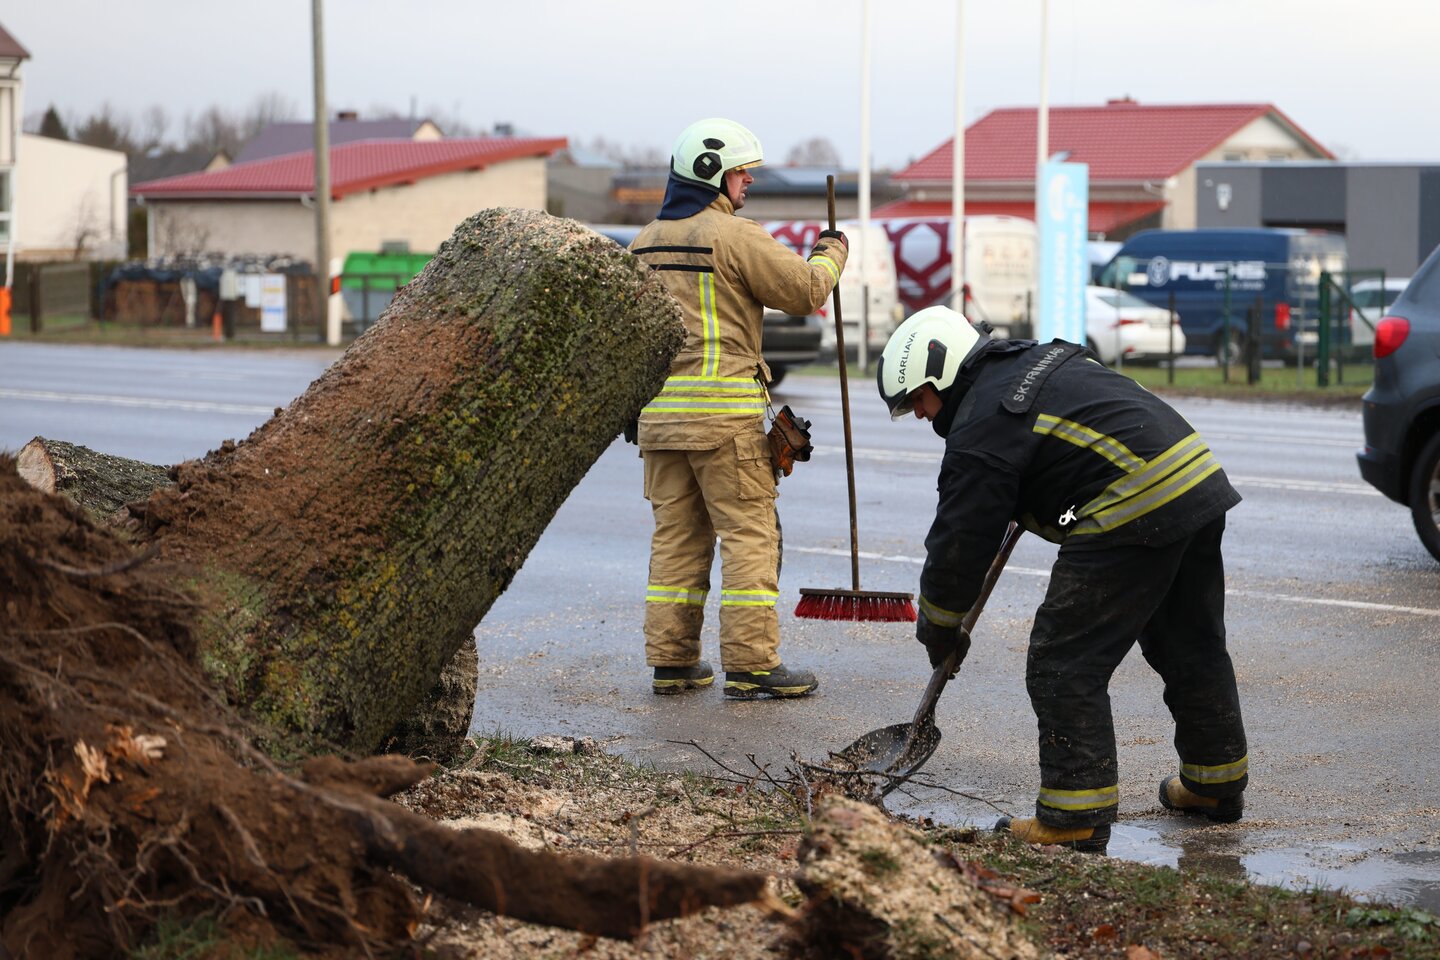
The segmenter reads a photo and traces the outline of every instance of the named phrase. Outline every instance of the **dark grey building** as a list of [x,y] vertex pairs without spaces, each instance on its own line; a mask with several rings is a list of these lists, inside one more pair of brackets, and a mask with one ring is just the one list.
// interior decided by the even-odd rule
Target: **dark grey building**
[[1261,227],[1293,227],[1345,234],[1352,269],[1382,269],[1393,276],[1408,276],[1440,242],[1440,163],[1292,162],[1268,163],[1207,162],[1196,165],[1196,228]]

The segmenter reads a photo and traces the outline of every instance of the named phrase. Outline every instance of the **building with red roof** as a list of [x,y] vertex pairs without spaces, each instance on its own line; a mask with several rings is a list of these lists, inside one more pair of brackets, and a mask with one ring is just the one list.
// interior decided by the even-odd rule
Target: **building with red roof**
[[[417,252],[433,252],[463,218],[488,207],[507,206],[537,209],[546,208],[546,158],[567,145],[564,138],[484,137],[434,140],[386,139],[345,143],[331,148],[330,248],[338,258],[351,251],[375,251],[405,247]],[[149,210],[147,248],[151,257],[203,252],[227,255],[286,255],[315,262],[314,150],[306,150],[207,171],[138,183],[129,190]]]
[[[1090,233],[1094,236],[1117,240],[1146,227],[1193,228],[1196,224],[1196,163],[1226,161],[1334,160],[1334,155],[1272,104],[1149,105],[1125,97],[1099,106],[1062,106],[1049,109],[1049,151],[1088,165],[1090,182]],[[1038,115],[1036,108],[1004,108],[990,112],[965,131],[965,205],[967,214],[1005,214],[1033,218]],[[951,210],[953,137],[892,177],[908,189],[904,197],[875,210],[875,217],[948,216]]]

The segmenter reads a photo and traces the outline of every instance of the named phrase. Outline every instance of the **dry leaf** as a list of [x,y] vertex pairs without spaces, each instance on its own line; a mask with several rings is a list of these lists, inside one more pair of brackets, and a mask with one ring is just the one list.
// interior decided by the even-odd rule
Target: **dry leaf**
[[1142,945],[1129,945],[1126,949],[1126,960],[1162,960],[1161,955]]
[[109,783],[111,778],[104,755],[90,747],[82,740],[77,742],[74,752],[80,762],[85,778],[84,782],[78,793],[81,799],[87,797],[92,785],[96,782]]

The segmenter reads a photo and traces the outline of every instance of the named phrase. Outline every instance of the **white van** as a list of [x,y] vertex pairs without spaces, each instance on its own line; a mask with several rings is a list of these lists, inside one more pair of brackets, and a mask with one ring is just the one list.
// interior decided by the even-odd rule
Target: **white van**
[[[1038,234],[1034,223],[1026,218],[998,215],[973,215],[965,218],[965,272],[971,300],[960,308],[970,319],[989,321],[998,337],[1030,336],[1030,318],[1035,308],[1038,267]],[[902,306],[907,315],[938,303],[952,304],[950,260],[956,234],[951,217],[884,218],[880,221],[894,245]]]
[[[904,313],[899,296],[893,247],[883,227],[873,221],[863,235],[858,220],[837,222],[837,227],[846,234],[849,250],[846,268],[841,275],[839,290],[847,354],[857,356],[862,318],[868,320],[868,343],[872,360],[882,350],[890,335],[903,319]],[[816,221],[778,221],[763,224],[767,230],[802,256],[807,255],[824,226]],[[821,310],[821,353],[833,355],[837,346],[831,304],[828,300]],[[866,316],[866,287],[869,295],[868,312]]]
[[968,319],[988,321],[999,337],[1032,336],[1030,319],[1037,305],[1038,251],[1038,236],[1035,224],[1028,219],[999,215],[977,215],[965,217],[965,277],[970,290],[970,301],[965,312]]

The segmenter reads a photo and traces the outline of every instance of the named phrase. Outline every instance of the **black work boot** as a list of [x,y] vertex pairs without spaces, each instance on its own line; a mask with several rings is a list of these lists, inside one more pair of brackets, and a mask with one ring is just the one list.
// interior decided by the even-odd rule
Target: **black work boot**
[[1092,827],[1060,828],[1047,825],[1034,818],[1014,819],[1002,816],[993,827],[996,833],[1007,833],[1030,844],[1059,846],[1087,853],[1106,854],[1112,828],[1108,824]]
[[766,696],[781,698],[790,698],[808,695],[818,687],[818,681],[811,671],[789,669],[782,663],[767,670],[744,672],[727,671],[723,691],[726,697],[750,699]]
[[655,667],[652,689],[655,694],[667,695],[710,686],[714,679],[714,671],[708,662],[701,660],[694,665],[681,667]]
[[1186,788],[1178,775],[1173,775],[1161,780],[1159,788],[1159,801],[1165,809],[1186,814],[1203,816],[1213,822],[1222,823],[1232,823],[1240,820],[1243,812],[1243,794],[1225,798],[1214,798],[1201,796]]

